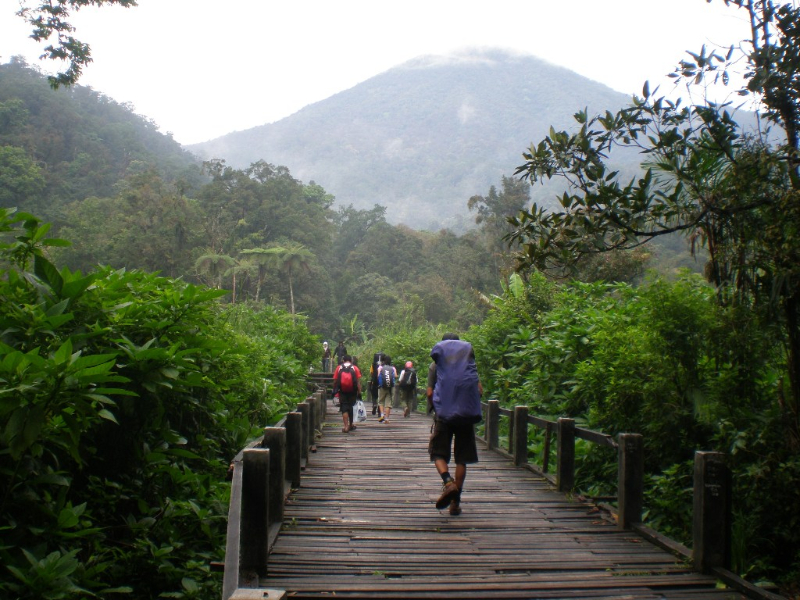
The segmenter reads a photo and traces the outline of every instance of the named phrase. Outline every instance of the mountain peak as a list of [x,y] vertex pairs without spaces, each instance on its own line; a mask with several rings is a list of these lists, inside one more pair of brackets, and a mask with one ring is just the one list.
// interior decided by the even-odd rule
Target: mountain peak
[[[588,106],[593,111],[617,110],[629,100],[627,96],[542,59],[500,48],[465,48],[449,54],[419,56],[277,122],[228,135],[189,148],[203,158],[223,158],[234,167],[244,167],[258,160],[288,167],[293,175],[305,181],[313,180],[335,196],[338,204],[367,210],[376,204],[387,207],[387,220],[405,223],[415,228],[438,229],[446,225],[461,230],[474,220],[465,207],[470,196],[486,194],[492,185],[499,186],[503,175],[512,175],[526,149],[546,135],[551,125],[557,128],[573,127],[572,114]],[[532,192],[543,194],[539,185]]]
[[540,60],[532,55],[520,53],[512,50],[493,47],[464,47],[450,53],[436,55],[432,54],[419,56],[399,65],[394,69],[420,69],[459,66],[496,66],[506,64],[521,58]]

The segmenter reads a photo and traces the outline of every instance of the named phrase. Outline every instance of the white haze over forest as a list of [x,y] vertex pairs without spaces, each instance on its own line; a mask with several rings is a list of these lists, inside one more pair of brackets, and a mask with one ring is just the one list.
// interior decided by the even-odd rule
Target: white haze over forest
[[[81,83],[133,107],[183,144],[195,143],[277,120],[416,57],[426,55],[450,55],[462,49],[494,47],[536,56],[628,94],[639,93],[647,79],[665,91],[671,86],[664,77],[689,50],[727,45],[747,37],[748,24],[736,10],[726,8],[722,0],[603,0],[493,0],[407,0],[401,3],[369,0],[308,0],[301,2],[266,2],[262,0],[138,0],[139,6],[127,9],[117,7],[85,8],[73,17],[77,38],[91,45],[94,62],[87,68]],[[20,54],[34,64],[43,47],[28,39],[30,31],[15,14],[17,2],[4,2],[0,12],[0,62]],[[52,73],[56,66],[44,62],[42,68]]]

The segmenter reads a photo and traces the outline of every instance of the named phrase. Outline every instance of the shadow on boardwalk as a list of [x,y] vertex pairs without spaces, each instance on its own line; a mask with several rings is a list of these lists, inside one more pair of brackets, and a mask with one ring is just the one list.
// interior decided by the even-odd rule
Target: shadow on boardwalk
[[341,418],[330,408],[323,435],[303,475],[301,488],[292,493],[285,508],[283,528],[270,554],[267,577],[261,580],[261,587],[286,590],[289,598],[593,598],[614,599],[675,598],[739,599],[744,597],[730,590],[717,590],[713,578],[696,574],[671,555],[629,532],[621,532],[589,504],[572,502],[530,471],[514,467],[509,459],[479,446],[480,463],[469,467],[462,503],[463,515],[454,517],[433,507],[442,483],[426,453],[431,420],[419,413],[381,425],[374,416],[347,435],[341,432]]

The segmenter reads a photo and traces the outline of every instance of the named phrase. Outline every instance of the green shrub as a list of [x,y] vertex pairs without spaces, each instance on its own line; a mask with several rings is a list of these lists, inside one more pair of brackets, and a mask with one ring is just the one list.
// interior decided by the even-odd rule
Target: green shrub
[[47,228],[31,216],[0,208],[0,231],[10,234],[0,246],[0,559],[5,567],[0,574],[0,595],[24,599],[106,597],[124,594],[130,598],[219,597],[221,578],[210,574],[210,563],[223,556],[229,487],[225,480],[228,462],[247,440],[303,394],[314,341],[302,322],[273,309],[221,308],[215,300],[225,293],[142,272],[103,268],[86,276],[57,268],[45,257],[44,248],[63,242],[46,239]]

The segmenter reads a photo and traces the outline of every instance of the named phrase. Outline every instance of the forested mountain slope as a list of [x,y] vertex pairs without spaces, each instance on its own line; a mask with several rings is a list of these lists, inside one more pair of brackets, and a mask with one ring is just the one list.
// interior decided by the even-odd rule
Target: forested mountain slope
[[59,209],[69,202],[86,198],[111,196],[118,181],[128,175],[154,167],[166,180],[181,181],[184,188],[196,185],[201,179],[199,165],[194,157],[169,136],[159,132],[156,123],[134,113],[132,108],[83,86],[51,90],[45,76],[18,59],[12,59],[9,63],[0,65],[0,192],[0,206],[15,206],[49,220],[58,221]]
[[[545,136],[551,125],[559,129],[574,127],[573,113],[588,107],[591,113],[618,109],[631,99],[627,95],[531,56],[512,55],[498,50],[468,53],[456,58],[424,57],[407,62],[277,122],[234,133],[188,148],[204,158],[221,158],[238,168],[260,159],[287,166],[300,180],[317,182],[336,197],[338,204],[365,209],[377,204],[387,207],[387,220],[435,230],[447,225],[458,229],[471,220],[464,205],[471,196],[483,193],[522,163],[522,152]],[[532,199],[550,205],[554,191],[538,186],[532,189]]]

